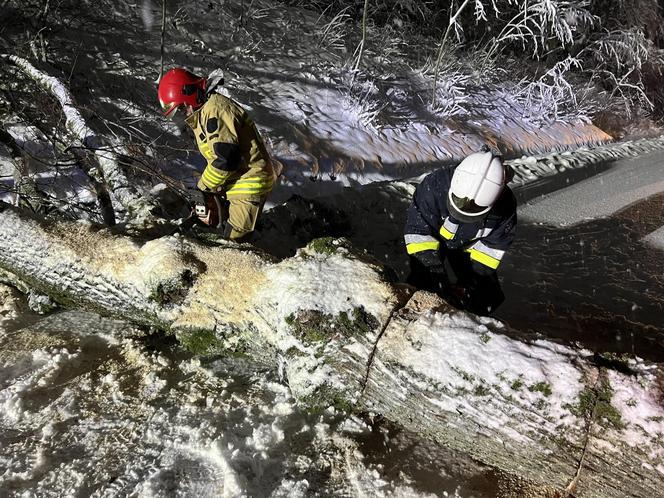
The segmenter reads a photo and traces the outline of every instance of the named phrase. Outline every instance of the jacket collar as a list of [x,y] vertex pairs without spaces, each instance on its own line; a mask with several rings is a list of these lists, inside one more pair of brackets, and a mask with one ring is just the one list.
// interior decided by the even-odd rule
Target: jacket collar
[[202,110],[203,106],[201,106],[196,110],[189,116],[185,118],[185,123],[191,127],[189,128],[195,129],[197,126],[199,122],[201,110]]

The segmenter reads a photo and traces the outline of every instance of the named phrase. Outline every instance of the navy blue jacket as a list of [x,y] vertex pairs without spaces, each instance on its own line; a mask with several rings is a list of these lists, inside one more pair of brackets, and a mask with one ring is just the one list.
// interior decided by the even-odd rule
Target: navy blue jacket
[[[468,252],[474,267],[478,266],[479,270],[496,270],[504,254],[514,239],[517,220],[516,209],[516,199],[509,187],[505,187],[500,196],[487,215],[481,222],[471,223],[462,223],[451,216],[447,206],[447,198],[454,167],[443,167],[426,176],[417,188],[412,202],[408,210],[404,236],[408,254],[419,259],[429,251],[463,250]],[[423,257],[422,261],[432,261],[431,257]]]

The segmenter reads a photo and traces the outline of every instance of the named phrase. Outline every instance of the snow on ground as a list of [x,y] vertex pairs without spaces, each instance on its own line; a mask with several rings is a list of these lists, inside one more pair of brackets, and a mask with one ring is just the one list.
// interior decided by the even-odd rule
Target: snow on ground
[[[579,122],[572,125],[556,122],[542,128],[523,119],[524,109],[497,91],[493,93],[476,91],[472,105],[480,110],[490,104],[495,113],[475,118],[471,115],[462,121],[452,118],[442,119],[430,114],[428,120],[418,121],[391,122],[379,128],[367,127],[357,115],[362,108],[362,102],[348,102],[333,81],[325,87],[298,85],[294,76],[288,83],[271,81],[265,78],[252,82],[252,90],[260,92],[261,107],[278,114],[282,119],[280,123],[266,129],[266,135],[272,138],[273,151],[280,162],[287,165],[271,202],[284,200],[293,193],[311,196],[348,186],[415,176],[446,162],[457,160],[487,144],[492,145],[510,156],[523,151],[534,152],[567,145],[601,141],[609,138],[588,124]],[[407,92],[427,92],[422,86],[408,86],[414,80],[410,79],[390,81],[395,92],[381,97],[380,103],[388,108],[397,104],[391,96]],[[228,93],[252,108],[252,98],[245,97],[240,77],[227,84]],[[289,137],[287,122],[293,119],[292,108],[303,109],[304,118],[292,125],[299,132]],[[411,116],[422,112],[418,109],[405,109]],[[261,112],[257,110],[258,123],[263,125]],[[304,169],[295,165],[311,165]],[[549,139],[536,140],[540,135]]]
[[[221,7],[215,4],[190,3],[180,9],[176,29],[169,25],[165,66],[183,65],[204,75],[220,67],[225,70],[226,92],[248,108],[272,149],[281,170],[279,182],[268,205],[280,204],[295,192],[310,197],[337,191],[346,186],[417,176],[445,162],[455,161],[486,143],[510,157],[609,141],[610,137],[592,125],[584,116],[566,121],[533,119],[516,97],[515,82],[476,81],[477,72],[433,111],[427,101],[432,78],[416,67],[424,65],[416,46],[391,59],[393,63],[359,75],[353,82],[342,53],[324,43],[320,35],[325,19],[308,10],[262,2],[260,15],[253,17],[242,33],[226,28],[230,16],[240,10],[235,1]],[[154,84],[160,23],[144,23],[144,19],[161,17],[156,5],[126,4],[107,11],[73,15],[66,30],[78,33],[75,40],[52,35],[50,50],[61,55],[61,64],[71,68],[67,82],[79,105],[99,121],[98,136],[125,140],[143,163],[150,162],[150,167],[193,186],[204,165],[188,132],[161,117]],[[30,138],[18,132],[14,136],[29,149],[49,140]],[[370,46],[366,60],[383,60],[376,54]],[[89,197],[90,188],[84,181],[79,188]],[[440,76],[440,90],[446,88],[446,73]],[[446,101],[454,112],[441,105]]]
[[[326,446],[327,433],[316,415],[310,418],[298,412],[287,389],[261,372],[220,361],[202,365],[198,360],[179,357],[169,350],[155,351],[140,337],[114,339],[110,336],[128,335],[128,325],[83,314],[70,313],[53,317],[7,338],[2,347],[2,397],[3,452],[1,488],[19,494],[22,490],[56,495],[78,493],[96,496],[116,495],[161,496],[168,494],[195,496],[279,496],[300,495],[325,471],[311,464],[316,444]],[[293,455],[290,447],[300,446],[300,453]],[[228,368],[234,369],[231,379]]]
[[[41,189],[60,201],[61,205],[65,206],[67,202],[86,204],[93,204],[96,200],[93,188],[89,184],[85,174],[71,162],[58,164],[53,148],[46,137],[38,128],[18,122],[14,123],[5,121],[2,126],[14,139],[19,147],[24,151],[22,168],[24,172],[24,178],[32,180]],[[7,202],[14,203],[14,196],[13,191],[15,179],[19,177],[16,171],[16,165],[8,152],[0,155],[0,200]]]
[[[186,354],[170,341],[144,335],[128,324],[81,312],[63,312],[0,336],[0,479],[1,494],[12,496],[61,496],[65,495],[158,497],[165,496],[262,496],[289,497],[318,495],[391,496],[430,496],[430,488],[453,495],[458,488],[474,489],[477,483],[460,484],[456,475],[452,482],[416,482],[407,474],[386,469],[385,443],[371,449],[372,433],[365,421],[330,410],[309,414],[296,405],[287,387],[271,372],[240,359],[198,359]],[[409,437],[391,446],[408,457],[421,444]],[[447,466],[425,465],[431,477],[446,471]],[[464,471],[479,471],[470,462]]]
[[20,293],[15,289],[0,283],[0,340],[6,335],[7,331],[11,326],[19,317],[21,313],[26,311],[25,303],[21,298]]

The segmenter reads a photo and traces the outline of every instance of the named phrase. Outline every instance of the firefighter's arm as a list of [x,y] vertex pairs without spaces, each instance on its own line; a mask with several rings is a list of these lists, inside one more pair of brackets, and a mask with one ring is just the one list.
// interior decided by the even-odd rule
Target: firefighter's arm
[[204,191],[215,191],[222,187],[232,173],[239,168],[241,161],[241,154],[238,137],[240,124],[237,118],[227,113],[218,113],[213,110],[202,115],[202,125],[207,139],[198,146],[207,163],[206,167],[198,183],[198,188]]
[[496,271],[501,262],[504,255],[511,245],[516,233],[517,216],[515,212],[509,216],[486,237],[479,240],[467,249],[469,253],[473,269],[479,276],[486,276],[491,274]]
[[430,193],[429,176],[417,188],[412,202],[407,211],[407,220],[404,233],[407,253],[411,256],[417,258],[423,265],[430,267],[441,264],[438,252],[440,248],[440,242],[434,235],[436,228],[431,222],[440,217],[439,213]]

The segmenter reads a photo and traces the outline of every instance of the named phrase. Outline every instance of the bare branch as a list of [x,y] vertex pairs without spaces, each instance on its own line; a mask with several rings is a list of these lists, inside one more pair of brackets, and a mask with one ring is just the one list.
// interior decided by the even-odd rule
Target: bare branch
[[83,146],[93,152],[94,158],[87,158],[91,163],[91,167],[87,168],[95,184],[104,220],[111,225],[115,224],[115,212],[111,203],[111,194],[123,208],[135,218],[149,217],[150,207],[146,202],[127,177],[120,166],[117,155],[115,151],[117,147],[102,148],[102,140],[94,134],[77,108],[69,91],[63,83],[56,78],[39,70],[26,60],[13,55],[0,54],[1,59],[16,66],[29,76],[43,88],[55,96],[63,109],[66,121],[65,126]]
[[160,52],[160,67],[159,76],[157,81],[160,81],[163,74],[164,62],[164,44],[166,24],[166,0],[162,0],[162,22],[161,29]]
[[434,71],[434,79],[432,93],[432,106],[435,106],[437,81],[440,64],[444,51],[446,42],[452,28],[457,26],[457,22],[458,18],[465,8],[470,2],[470,0],[464,0],[464,1],[456,12],[456,13],[450,16],[448,25],[439,47],[436,59],[436,63]]
[[364,2],[362,22],[362,34],[360,43],[357,50],[357,57],[354,66],[353,71],[357,71],[359,69],[365,48],[367,27],[367,16],[368,6],[369,0],[365,0]]

